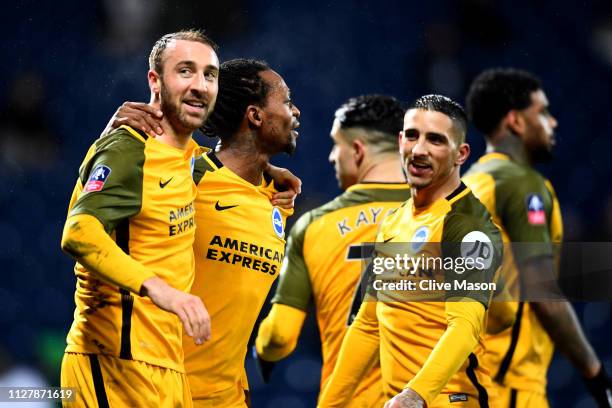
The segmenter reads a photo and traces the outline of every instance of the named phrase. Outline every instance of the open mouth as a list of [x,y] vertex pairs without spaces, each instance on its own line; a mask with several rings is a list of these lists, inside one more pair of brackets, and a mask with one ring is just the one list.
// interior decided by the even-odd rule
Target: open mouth
[[432,171],[432,167],[430,164],[411,161],[409,164],[408,169],[410,173],[416,176],[421,176],[431,171]]
[[188,100],[182,102],[189,107],[189,110],[196,111],[198,112],[203,111],[207,104],[201,101]]
[[299,128],[300,124],[299,122],[295,122],[293,125],[291,130],[295,137],[298,137],[299,135],[299,131],[298,133],[297,128]]

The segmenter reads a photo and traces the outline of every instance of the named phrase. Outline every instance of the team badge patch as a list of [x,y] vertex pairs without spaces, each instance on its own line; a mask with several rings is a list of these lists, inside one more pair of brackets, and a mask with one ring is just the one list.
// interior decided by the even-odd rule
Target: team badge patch
[[94,192],[102,190],[103,187],[109,176],[111,172],[110,168],[104,165],[98,165],[92,172],[87,182],[84,187],[83,192]]
[[279,238],[283,238],[284,236],[284,227],[282,217],[280,210],[276,207],[274,207],[272,211],[272,226],[275,233]]
[[[493,261],[493,246],[489,237],[484,233],[480,231],[472,231],[463,237],[460,248],[461,257],[465,259],[470,258],[474,261],[474,265],[478,265],[482,267],[476,269],[488,269],[491,265]],[[480,258],[480,262],[476,261]],[[464,272],[456,272],[460,274]]]
[[411,248],[413,251],[417,251],[421,249],[427,240],[429,236],[429,229],[427,226],[423,226],[419,228],[418,228],[414,234],[411,240]]
[[528,194],[526,198],[527,212],[527,216],[528,222],[532,225],[546,225],[546,217],[544,209],[544,203],[540,194],[533,194]]

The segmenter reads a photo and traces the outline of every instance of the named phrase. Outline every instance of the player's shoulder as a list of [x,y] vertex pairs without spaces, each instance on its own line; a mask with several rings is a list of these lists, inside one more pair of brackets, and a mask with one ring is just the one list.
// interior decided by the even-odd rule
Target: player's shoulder
[[444,218],[444,228],[445,232],[450,233],[454,236],[467,234],[473,231],[481,231],[488,235],[492,234],[496,239],[499,235],[499,231],[492,220],[491,215],[487,209],[470,190],[469,188],[462,185],[465,189],[460,192],[460,197],[451,201],[451,208]]
[[213,150],[200,146],[200,153],[202,154],[197,154],[194,159],[193,170],[192,176],[194,181],[197,186],[203,178],[205,174],[209,173],[213,173],[220,169],[220,168],[224,167],[222,163],[215,154]]
[[[512,160],[491,160],[489,165],[490,167],[489,172],[495,181],[496,188],[506,191],[515,191],[527,188],[536,189],[541,189],[545,188],[546,179],[534,168],[526,164],[516,162]],[[485,169],[488,163],[484,163]]]
[[132,151],[143,151],[145,143],[149,136],[142,132],[127,126],[122,126],[102,137],[95,142],[95,147],[96,151],[115,151],[119,152]]

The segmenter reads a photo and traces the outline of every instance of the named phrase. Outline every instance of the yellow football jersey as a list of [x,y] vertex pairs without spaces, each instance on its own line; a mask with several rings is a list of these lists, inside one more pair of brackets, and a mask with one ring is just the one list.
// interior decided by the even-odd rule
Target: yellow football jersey
[[[98,140],[89,150],[80,169],[80,175],[70,203],[69,215],[88,214],[96,217],[124,251],[173,287],[186,292],[190,290],[194,277],[193,243],[195,234],[194,203],[197,191],[192,179],[192,163],[197,144],[192,141],[186,150],[175,148],[123,125],[108,136]],[[67,337],[67,352],[105,354],[125,359],[137,360],[183,372],[182,325],[178,317],[155,306],[148,297],[133,295],[127,290],[109,284],[77,263],[74,270],[77,278],[75,297],[76,307],[72,326]]]
[[[244,362],[249,338],[261,308],[272,284],[279,274],[284,255],[285,240],[284,229],[286,219],[293,211],[272,206],[270,200],[275,191],[272,183],[266,180],[259,186],[255,186],[238,176],[222,164],[212,151],[196,160],[194,176],[198,189],[198,195],[195,203],[197,231],[194,247],[196,263],[196,274],[191,293],[201,297],[211,317],[212,338],[201,346],[196,346],[191,337],[184,336],[185,363],[193,398],[202,399],[234,388],[238,393],[227,396],[244,400],[243,387]],[[226,401],[224,407],[236,401]]]
[[[323,363],[321,375],[321,390],[324,389],[333,370],[347,326],[352,301],[359,281],[362,262],[361,243],[373,242],[380,223],[389,212],[397,208],[410,197],[410,187],[404,183],[361,183],[350,187],[341,195],[332,201],[303,215],[292,228],[288,241],[287,257],[273,302],[283,304],[305,311],[312,298],[316,308],[316,316],[321,337]],[[378,364],[363,382],[353,396],[351,407],[370,407],[379,402],[382,394]]]
[[[395,269],[391,277],[399,284],[410,281],[416,286],[414,293],[407,287],[401,289],[383,290],[374,283],[376,275],[372,275],[369,285],[378,290],[375,318],[378,322],[380,341],[380,362],[384,391],[389,399],[399,393],[420,371],[447,328],[448,323],[445,299],[453,298],[470,299],[480,302],[487,308],[492,292],[490,284],[500,263],[503,250],[500,233],[493,223],[487,210],[472,194],[463,183],[451,195],[440,199],[423,209],[416,209],[411,199],[397,211],[384,220],[376,240],[375,256],[384,258],[392,256],[393,248],[402,248],[414,256],[425,252],[429,258],[444,260],[444,267],[439,269],[414,265],[405,270]],[[485,352],[481,337],[478,345],[441,390],[441,394],[448,394],[448,403],[475,400],[485,407],[489,402],[488,390],[491,384],[489,373],[481,364]],[[469,243],[470,248],[475,249],[488,241],[488,247],[481,266],[467,270],[459,268],[459,260],[465,259],[464,244]],[[450,289],[437,291],[430,282],[449,283],[453,281],[487,285],[482,288],[475,286],[454,286]],[[445,266],[451,259],[456,266]]]
[[[501,227],[504,242],[551,243],[558,243],[562,241],[562,219],[559,203],[551,184],[532,168],[512,160],[507,155],[500,153],[489,153],[480,158],[469,170],[463,178],[464,182],[470,187],[491,213],[496,224]],[[492,376],[497,383],[520,390],[531,391],[546,394],[546,375],[553,353],[553,344],[528,303],[519,301],[517,308],[517,316],[513,327],[499,334],[486,337],[487,352],[485,363],[492,372]],[[514,281],[509,282],[514,288],[512,292],[518,291],[518,274],[513,258],[519,261],[530,256],[555,255],[552,245],[531,245],[529,253],[508,255],[504,261],[504,269],[503,276],[514,277]]]

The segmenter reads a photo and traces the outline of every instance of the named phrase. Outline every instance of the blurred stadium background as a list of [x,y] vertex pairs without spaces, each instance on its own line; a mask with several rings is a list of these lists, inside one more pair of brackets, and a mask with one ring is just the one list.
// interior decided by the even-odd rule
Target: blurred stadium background
[[[339,191],[327,158],[331,144],[328,136],[335,108],[349,97],[365,93],[387,93],[407,102],[423,93],[442,93],[462,102],[470,80],[482,69],[493,66],[511,66],[529,69],[542,78],[553,112],[558,120],[556,160],[542,169],[556,187],[564,212],[566,237],[571,241],[612,241],[612,136],[609,99],[612,92],[612,3],[566,0],[480,0],[288,2],[255,0],[193,1],[134,0],[62,1],[13,1],[2,6],[1,28],[0,141],[0,385],[21,385],[27,380],[57,385],[65,335],[72,320],[74,280],[71,259],[60,251],[59,242],[68,201],[82,156],[120,103],[126,100],[148,101],[146,78],[148,52],[154,41],[164,33],[187,27],[204,28],[221,45],[220,58],[251,57],[265,59],[285,78],[303,115],[296,157],[276,160],[301,177],[305,185],[298,202],[297,215],[338,195]],[[271,385],[262,385],[249,359],[247,363],[255,407],[313,407],[318,389],[320,361],[318,334],[313,318],[309,318],[296,353],[276,367]],[[549,391],[553,407],[593,407],[578,376],[566,360],[556,357],[549,372]],[[610,302],[575,305],[588,336],[612,372],[612,319]],[[485,148],[480,135],[472,129],[468,137],[473,147],[472,161]]]

